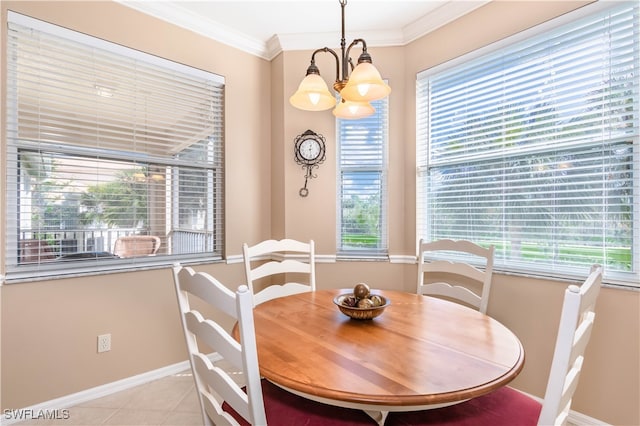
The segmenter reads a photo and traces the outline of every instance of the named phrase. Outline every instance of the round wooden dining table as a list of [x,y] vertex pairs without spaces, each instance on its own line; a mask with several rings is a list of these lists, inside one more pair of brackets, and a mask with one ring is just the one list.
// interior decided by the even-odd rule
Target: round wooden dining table
[[371,320],[355,320],[344,315],[333,302],[334,296],[351,291],[344,289],[309,292],[274,299],[255,306],[254,315],[260,372],[268,380],[290,391],[310,399],[335,405],[365,410],[382,424],[387,412],[420,410],[454,404],[485,394],[506,385],[518,375],[524,364],[524,351],[519,339],[506,327],[491,317],[456,303],[422,295],[396,291],[372,291],[392,301],[381,315]]

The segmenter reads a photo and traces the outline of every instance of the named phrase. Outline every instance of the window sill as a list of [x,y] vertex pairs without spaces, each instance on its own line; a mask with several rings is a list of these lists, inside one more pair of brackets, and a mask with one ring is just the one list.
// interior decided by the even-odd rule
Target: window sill
[[377,254],[355,253],[336,253],[336,261],[343,261],[347,262],[352,261],[366,261],[385,262],[389,262],[390,259],[388,254]]
[[217,263],[223,263],[225,260],[219,257],[213,258],[186,258],[182,259],[173,257],[154,257],[153,260],[130,262],[123,264],[122,261],[127,259],[94,259],[75,262],[77,265],[67,265],[63,268],[52,268],[33,270],[35,269],[27,269],[21,270],[18,268],[10,272],[2,278],[0,285],[7,285],[64,279],[121,273],[128,273],[171,268],[176,262],[186,265],[193,265]]

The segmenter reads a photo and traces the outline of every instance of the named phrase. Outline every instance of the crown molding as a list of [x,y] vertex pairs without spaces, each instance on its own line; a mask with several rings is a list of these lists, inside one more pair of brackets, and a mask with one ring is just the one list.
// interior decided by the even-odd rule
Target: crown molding
[[[328,47],[339,49],[340,38],[340,34],[334,32],[330,33],[313,33],[291,34],[280,34],[272,38],[271,50],[268,54],[274,57],[279,53],[283,51],[300,50],[311,50]],[[364,31],[358,33],[357,38],[361,38],[365,39],[368,47],[378,47],[401,46],[405,44],[402,31],[398,30],[389,30],[385,31]],[[347,42],[356,38],[345,34]]]
[[[194,13],[183,7],[177,2],[126,0],[114,0],[122,5],[194,32],[214,40],[270,61],[283,51],[296,50],[311,50],[327,46],[327,40],[336,45],[340,42],[340,34],[329,33],[281,34],[272,37],[266,42],[250,37],[220,23]],[[433,11],[400,30],[374,31],[362,31],[356,37],[367,39],[367,47],[380,47],[403,46],[433,31],[490,2],[492,0],[471,0],[469,1],[449,1]],[[345,37],[349,39],[348,32]]]
[[175,2],[115,0],[116,2],[150,16],[154,17],[222,43],[262,58],[270,60],[267,54],[268,53],[267,44],[257,39],[245,35],[233,29],[194,13],[186,9]]
[[473,0],[469,1],[450,1],[418,19],[412,23],[403,28],[403,45],[411,42],[477,9],[492,1],[493,0]]

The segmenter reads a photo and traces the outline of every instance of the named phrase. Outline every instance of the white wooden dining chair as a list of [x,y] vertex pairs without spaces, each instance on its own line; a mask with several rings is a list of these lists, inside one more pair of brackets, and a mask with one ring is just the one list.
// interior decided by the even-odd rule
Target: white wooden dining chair
[[[243,243],[243,251],[246,280],[250,290],[254,297],[254,306],[271,299],[288,295],[316,290],[315,275],[315,250],[314,241],[304,242],[288,239],[281,240],[267,240],[252,246]],[[257,281],[265,278],[269,279],[266,283],[263,279],[258,283]]]
[[[210,275],[202,272],[195,273],[192,269],[175,265],[173,269],[175,287],[185,338],[202,414],[204,425],[235,423],[233,417],[223,409],[223,402],[227,401],[241,416],[253,424],[267,424],[260,384],[260,377],[255,368],[249,368],[257,365],[257,355],[253,326],[253,304],[251,294],[246,286],[240,286],[235,294]],[[194,296],[212,306],[218,311],[226,314],[239,321],[242,346],[221,325],[210,319],[205,319],[202,313],[191,305]],[[228,370],[215,366],[206,354],[201,352],[199,343],[204,343],[214,350],[234,367],[243,372],[248,385],[245,393],[240,385],[235,382]],[[222,396],[222,401],[216,395]]]
[[[419,246],[417,288],[417,293],[455,299],[477,308],[481,313],[486,313],[489,299],[492,278],[494,255],[494,247],[484,248],[470,241],[445,239],[427,242],[421,239]],[[458,256],[471,255],[481,263],[481,268],[474,266]],[[452,258],[437,258],[444,253],[450,253]],[[433,254],[435,258],[430,258]],[[435,277],[432,281],[431,277]]]
[[553,358],[544,398],[542,403],[510,387],[506,386],[483,396],[458,404],[438,409],[407,413],[390,413],[385,426],[406,425],[437,425],[460,426],[464,425],[485,426],[522,426],[531,425],[546,426],[567,424],[572,398],[577,386],[584,359],[585,350],[589,341],[595,318],[595,304],[602,284],[602,267],[594,264],[587,278],[581,286],[570,285],[565,291]]
[[[371,424],[371,419],[363,412],[359,410],[336,407],[312,401],[286,391],[260,377],[253,314],[253,302],[251,293],[246,285],[241,285],[235,293],[229,289],[209,274],[176,264],[173,268],[173,274],[181,320],[204,425],[246,425],[265,426],[269,424],[281,426],[329,426],[364,425]],[[212,317],[210,307],[218,314],[228,316],[237,321],[240,337],[239,343],[217,318]],[[214,351],[215,357],[202,351],[207,347]],[[220,360],[226,361],[225,368],[220,367]],[[204,311],[210,314],[207,318]],[[238,380],[239,373],[242,380]]]
[[576,390],[584,359],[584,354],[591,335],[595,317],[595,305],[601,287],[602,277],[602,267],[598,265],[593,265],[589,276],[581,287],[571,285],[566,289],[553,359],[538,425],[559,424],[564,425],[567,421],[573,395]]

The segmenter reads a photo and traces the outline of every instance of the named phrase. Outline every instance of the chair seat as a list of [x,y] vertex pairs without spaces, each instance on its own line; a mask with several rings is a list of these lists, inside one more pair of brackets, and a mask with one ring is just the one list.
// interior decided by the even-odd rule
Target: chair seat
[[533,426],[537,424],[542,405],[535,400],[509,387],[503,387],[490,393],[459,404],[437,409],[411,412],[395,412],[389,413],[385,426],[447,425],[452,426]]
[[[542,405],[535,400],[509,387],[503,387],[489,394],[455,405],[438,409],[407,412],[390,412],[384,426],[412,426],[435,425],[464,426],[536,426]],[[362,411],[332,406],[316,402],[290,393],[263,379],[262,385],[265,408],[268,424],[274,426],[285,426],[376,425],[375,421]],[[228,412],[242,425],[250,425],[224,402],[223,409]]]
[[[338,407],[320,403],[301,397],[286,391],[266,380],[262,379],[261,383],[263,392],[264,403],[267,421],[270,426],[328,426],[335,425],[346,426],[367,425],[371,426],[377,424],[374,420],[361,410]],[[225,402],[222,408],[230,414],[242,425],[250,425]]]

